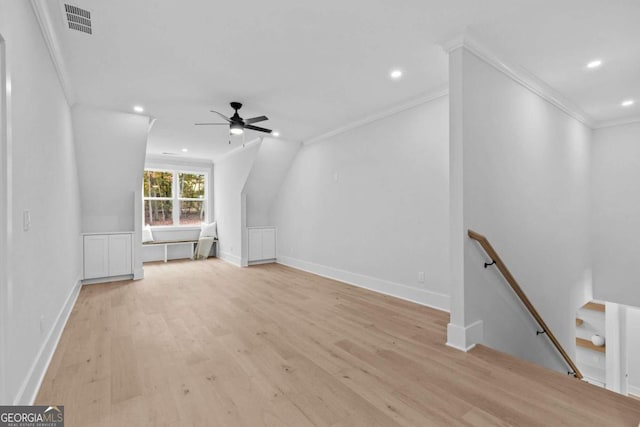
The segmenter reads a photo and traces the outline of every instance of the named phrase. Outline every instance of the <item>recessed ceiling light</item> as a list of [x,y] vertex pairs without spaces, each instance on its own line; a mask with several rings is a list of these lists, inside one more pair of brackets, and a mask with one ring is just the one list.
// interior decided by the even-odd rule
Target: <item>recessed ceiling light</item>
[[271,135],[275,137],[279,137],[280,135],[279,131],[276,130],[272,132]]
[[141,106],[134,106],[133,108],[135,112],[140,113],[144,112],[144,108]]
[[602,65],[602,60],[598,60],[600,59],[591,61],[587,64],[587,68],[592,69],[597,68]]
[[390,72],[390,77],[395,80],[399,79],[401,78],[403,74],[402,70],[398,69],[395,69]]
[[622,102],[621,104],[623,107],[627,107],[632,106],[635,102],[635,101],[630,99]]
[[188,149],[186,148],[182,148],[181,151],[184,152],[188,152]]

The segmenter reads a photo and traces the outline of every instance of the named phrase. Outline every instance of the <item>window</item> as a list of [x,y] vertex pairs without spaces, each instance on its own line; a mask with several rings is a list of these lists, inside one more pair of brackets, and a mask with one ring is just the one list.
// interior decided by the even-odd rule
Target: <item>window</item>
[[143,186],[144,218],[144,223],[154,226],[189,225],[198,225],[206,220],[207,193],[206,182],[206,174],[188,172],[153,170],[145,170]]

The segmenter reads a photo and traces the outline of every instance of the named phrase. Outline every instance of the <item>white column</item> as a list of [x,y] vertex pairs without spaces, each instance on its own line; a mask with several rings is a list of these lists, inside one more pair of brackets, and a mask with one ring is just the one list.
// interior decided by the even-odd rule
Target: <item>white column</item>
[[605,387],[612,391],[627,395],[627,385],[626,376],[627,372],[626,365],[627,354],[626,347],[626,307],[615,303],[606,302],[605,317],[605,329],[606,349],[605,358],[606,374]]

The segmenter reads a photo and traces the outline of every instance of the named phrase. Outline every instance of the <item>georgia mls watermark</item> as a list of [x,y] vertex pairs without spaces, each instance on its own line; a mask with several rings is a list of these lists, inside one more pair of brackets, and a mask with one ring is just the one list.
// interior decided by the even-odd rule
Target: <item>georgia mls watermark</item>
[[0,427],[64,427],[64,406],[0,406]]

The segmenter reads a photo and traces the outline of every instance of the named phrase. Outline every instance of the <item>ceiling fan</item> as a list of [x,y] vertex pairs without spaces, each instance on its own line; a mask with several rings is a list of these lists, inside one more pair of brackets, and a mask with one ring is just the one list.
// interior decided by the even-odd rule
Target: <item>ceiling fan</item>
[[231,102],[230,105],[235,111],[233,115],[230,118],[216,111],[211,110],[211,112],[217,114],[224,119],[228,123],[195,123],[195,125],[229,125],[231,135],[239,135],[243,134],[245,129],[268,133],[271,134],[272,130],[252,125],[255,123],[268,120],[267,116],[261,116],[245,119],[239,116],[238,111],[242,106],[242,103],[238,102]]

